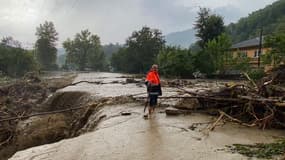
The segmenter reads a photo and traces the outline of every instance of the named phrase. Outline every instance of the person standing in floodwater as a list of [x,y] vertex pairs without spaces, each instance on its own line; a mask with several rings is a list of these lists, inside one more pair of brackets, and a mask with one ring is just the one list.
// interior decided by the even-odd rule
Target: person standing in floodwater
[[157,100],[158,96],[161,96],[162,94],[160,80],[158,72],[158,65],[154,64],[153,64],[150,70],[147,74],[146,78],[145,83],[147,87],[148,98],[147,101],[148,104],[146,104],[148,107],[148,113],[145,113],[144,116],[146,118],[150,116],[154,112],[155,108],[157,105]]

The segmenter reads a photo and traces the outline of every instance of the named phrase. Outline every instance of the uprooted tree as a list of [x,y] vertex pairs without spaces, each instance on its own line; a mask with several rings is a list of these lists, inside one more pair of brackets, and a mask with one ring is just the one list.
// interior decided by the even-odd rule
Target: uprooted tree
[[247,75],[245,76],[249,78],[249,83],[238,83],[228,84],[223,88],[218,91],[212,91],[196,92],[190,91],[180,88],[181,90],[193,96],[187,98],[197,98],[203,108],[199,109],[214,109],[219,117],[215,123],[208,129],[213,130],[217,124],[223,119],[227,119],[245,126],[252,127],[257,126],[263,129],[268,128],[285,128],[285,100],[285,65],[281,65],[270,72],[270,74],[266,76],[261,80],[256,83]]

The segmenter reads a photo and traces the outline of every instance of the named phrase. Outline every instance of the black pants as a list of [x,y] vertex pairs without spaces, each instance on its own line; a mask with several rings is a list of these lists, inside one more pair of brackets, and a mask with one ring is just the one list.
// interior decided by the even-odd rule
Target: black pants
[[157,101],[158,95],[149,95],[150,100],[149,98],[150,102],[149,100],[150,107],[153,107],[157,105]]

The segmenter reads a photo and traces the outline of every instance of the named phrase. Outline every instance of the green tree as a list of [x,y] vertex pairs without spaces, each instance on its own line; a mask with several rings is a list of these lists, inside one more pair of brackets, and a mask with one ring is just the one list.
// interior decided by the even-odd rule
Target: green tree
[[263,34],[266,35],[270,34],[273,32],[282,31],[282,29],[284,33],[285,27],[285,1],[283,0],[279,0],[269,5],[262,9],[255,11],[251,13],[246,17],[242,18],[236,23],[232,23],[228,25],[226,29],[228,34],[231,35],[233,42],[235,43],[252,38],[258,37],[260,32],[260,29],[263,28]]
[[33,55],[33,51],[29,51],[25,50],[20,47],[21,46],[19,42],[10,37],[9,38],[5,37],[7,38],[3,38],[0,44],[0,71],[9,76],[16,77],[22,76],[23,75],[27,72],[31,71],[35,71],[37,68],[37,64],[35,60]]
[[1,43],[3,46],[17,48],[22,48],[21,43],[19,41],[12,39],[14,38],[9,36],[7,37],[3,37],[3,40],[2,38]]
[[191,50],[185,49],[183,49],[175,47],[166,47],[165,49],[161,50],[157,58],[158,63],[160,67],[160,73],[164,75],[165,76],[174,76],[182,78],[187,78],[192,77],[192,73],[194,72],[193,60],[193,56],[190,51]]
[[207,44],[206,45],[205,53],[206,51],[209,56],[209,59],[213,61],[213,66],[215,71],[220,71],[218,72],[222,73],[229,68],[226,68],[229,66],[228,63],[232,57],[230,56],[232,55],[230,51],[231,43],[231,41],[228,35],[224,34],[221,34],[221,35],[214,39],[210,41],[209,40]]
[[127,67],[129,63],[128,64],[127,53],[128,55],[127,50],[125,47],[123,47],[119,49],[117,53],[112,54],[111,61],[111,65],[113,69],[113,71],[116,71],[127,72],[128,68],[129,67]]
[[112,54],[117,53],[122,46],[119,44],[118,43],[114,44],[110,43],[111,44],[103,45],[103,50],[108,60],[109,59],[110,59],[112,55]]
[[[134,31],[131,36],[127,39],[125,47],[125,49],[120,51],[119,54],[115,54],[114,56],[118,58],[119,57],[123,57],[119,59],[121,60],[121,61],[126,63],[127,64],[122,63],[118,63],[116,60],[116,64],[124,64],[124,69],[123,67],[119,67],[116,65],[112,67],[118,67],[114,69],[116,69],[121,68],[123,72],[136,73],[142,73],[146,72],[153,63],[154,63],[159,52],[165,45],[165,41],[163,36],[161,32],[157,29],[152,29],[148,27],[143,27],[142,29],[138,31]],[[112,58],[113,60],[112,64],[114,64],[114,58]]]
[[232,57],[230,52],[231,42],[229,36],[225,34],[220,35],[214,39],[209,41],[206,45],[204,50],[200,51],[199,53],[195,55],[195,60],[194,65],[195,63],[195,68],[201,72],[209,74],[214,72],[217,71],[220,73],[224,73],[224,71],[228,70],[230,66],[229,63],[231,61]]
[[232,60],[229,61],[229,63],[232,68],[232,69],[237,70],[244,72],[249,72],[251,70],[250,63],[250,58],[248,57],[247,56],[244,52],[237,52],[237,56],[236,54],[233,58],[232,56]]
[[213,60],[211,60],[209,55],[208,52],[206,52],[202,50],[198,52],[193,54],[194,62],[193,62],[195,70],[199,71],[203,73],[210,74],[214,72],[215,70],[213,62]]
[[285,63],[285,33],[281,32],[282,33],[277,33],[270,36],[267,36],[265,40],[265,45],[266,47],[270,47],[271,49],[267,54],[263,54],[262,59],[265,64],[273,64],[273,66],[276,66],[280,64],[281,63]]
[[75,69],[84,70],[86,69],[86,67],[90,68],[93,70],[102,70],[106,69],[106,58],[101,46],[100,39],[97,35],[93,35],[90,31],[86,30],[84,30],[79,33],[76,34],[74,40],[68,39],[63,43],[63,47],[65,48],[67,54],[66,61],[66,65],[75,67]]
[[55,29],[53,22],[48,22],[47,20],[44,24],[40,24],[40,26],[36,28],[36,32],[37,40],[35,46],[36,51],[36,55],[37,59],[40,64],[42,69],[48,70],[55,69],[57,68],[56,61],[57,55],[56,42],[58,39],[58,34]]
[[205,8],[200,8],[200,11],[198,12],[198,16],[194,27],[197,31],[196,35],[199,39],[198,43],[201,48],[205,48],[208,41],[215,39],[217,37],[225,31],[225,27],[224,25],[223,18],[220,16],[215,14],[211,14],[209,9]]

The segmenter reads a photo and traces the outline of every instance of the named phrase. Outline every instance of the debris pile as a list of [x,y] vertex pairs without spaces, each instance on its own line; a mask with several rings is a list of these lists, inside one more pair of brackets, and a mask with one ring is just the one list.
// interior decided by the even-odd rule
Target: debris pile
[[[265,77],[258,83],[255,83],[249,76],[245,74],[249,81],[249,83],[235,83],[226,85],[218,91],[213,91],[195,92],[187,90],[184,88],[178,88],[185,93],[190,94],[192,98],[197,98],[197,99],[202,107],[202,109],[215,109],[215,114],[220,115],[217,121],[221,121],[223,119],[228,119],[231,121],[247,126],[257,126],[263,129],[268,128],[285,128],[285,66],[281,66],[273,70]],[[215,125],[210,128],[214,129]],[[213,123],[217,124],[218,122]]]
[[58,78],[46,80],[41,78],[35,73],[27,73],[23,78],[19,79],[15,82],[0,86],[0,157],[4,158],[8,157],[16,151],[24,148],[47,143],[60,139],[66,135],[68,129],[67,125],[73,114],[55,114],[47,116],[43,116],[44,114],[57,109],[52,107],[56,107],[60,106],[56,103],[55,106],[50,105],[45,101],[53,92],[65,85],[72,82],[76,75],[66,75],[61,78]]
[[45,80],[40,79],[39,76],[33,73],[27,73],[23,78],[14,83],[2,86],[0,86],[0,118],[3,119],[8,118],[14,116],[22,116],[27,115],[39,109],[38,105],[42,104],[45,99],[52,93],[57,90],[72,82],[75,76],[76,75],[71,75],[61,78]]

